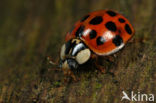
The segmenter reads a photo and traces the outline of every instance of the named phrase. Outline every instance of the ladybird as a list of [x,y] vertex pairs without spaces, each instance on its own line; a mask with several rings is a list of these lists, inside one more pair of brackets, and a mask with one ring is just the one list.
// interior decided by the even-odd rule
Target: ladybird
[[134,30],[132,26],[128,20],[125,17],[118,13],[112,10],[101,10],[99,11],[95,11],[88,14],[75,23],[74,27],[75,28],[66,34],[65,41],[66,41],[61,48],[60,55],[60,62],[59,66],[63,69],[65,75],[71,75],[71,77],[75,80],[76,80],[75,76],[73,74],[72,69],[78,69],[79,66],[84,64],[95,56],[92,55],[99,56],[108,56],[114,53],[115,53],[124,47],[124,46],[128,41],[134,34]]

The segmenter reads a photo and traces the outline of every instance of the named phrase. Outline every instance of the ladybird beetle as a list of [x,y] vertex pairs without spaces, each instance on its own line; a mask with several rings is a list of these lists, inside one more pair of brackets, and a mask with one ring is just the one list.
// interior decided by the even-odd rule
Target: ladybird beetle
[[110,10],[101,10],[99,11],[95,11],[90,13],[86,15],[80,20],[75,23],[73,31],[68,32],[65,38],[66,43],[61,47],[60,56],[60,66],[63,70],[65,75],[70,75],[74,80],[76,79],[73,74],[71,70],[73,69],[77,69],[80,65],[82,65],[88,61],[90,59],[92,59],[92,55],[101,56],[107,56],[112,54],[118,51],[122,48],[123,48],[126,43],[134,34],[134,30],[132,26],[128,20],[125,17],[118,13],[114,11]]

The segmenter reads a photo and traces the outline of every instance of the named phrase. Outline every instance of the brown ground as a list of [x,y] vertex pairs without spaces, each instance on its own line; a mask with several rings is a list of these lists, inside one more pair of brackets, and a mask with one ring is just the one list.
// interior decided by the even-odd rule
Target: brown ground
[[[132,91],[150,94],[151,93],[156,94],[156,35],[156,0],[37,0],[6,0],[0,2],[0,62],[0,102],[7,103],[37,103],[45,102],[58,103],[121,103],[122,90],[126,91],[128,94]],[[49,55],[56,59],[57,59],[59,55],[58,53],[62,43],[64,42],[64,38],[67,32],[78,19],[90,11],[98,10],[101,9],[112,9],[118,11],[129,19],[133,25],[136,32],[133,38],[135,40],[142,39],[142,42],[137,42],[129,43],[124,49],[117,53],[114,64],[107,62],[104,64],[107,69],[113,69],[115,76],[112,76],[110,73],[102,74],[95,70],[94,71],[82,72],[77,74],[81,80],[75,83],[71,82],[65,84],[63,81],[63,73],[59,71],[49,70],[47,69],[52,67],[46,63],[46,56]],[[126,100],[122,102],[128,103],[128,101]],[[87,68],[91,68],[89,65]]]

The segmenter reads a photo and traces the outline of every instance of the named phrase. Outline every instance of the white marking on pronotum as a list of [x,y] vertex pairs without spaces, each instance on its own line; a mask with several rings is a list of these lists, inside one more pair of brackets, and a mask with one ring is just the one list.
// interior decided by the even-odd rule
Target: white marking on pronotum
[[85,49],[83,50],[82,50],[78,53],[76,57],[76,61],[80,64],[82,64],[88,61],[91,55],[91,53],[89,49]]
[[61,46],[60,56],[62,60],[65,58],[65,50],[66,48],[64,43],[62,47]]
[[72,55],[74,55],[77,51],[79,49],[84,45],[81,43],[77,45],[76,45],[73,50]]
[[83,36],[86,36],[90,33],[91,29],[87,29],[83,32]]

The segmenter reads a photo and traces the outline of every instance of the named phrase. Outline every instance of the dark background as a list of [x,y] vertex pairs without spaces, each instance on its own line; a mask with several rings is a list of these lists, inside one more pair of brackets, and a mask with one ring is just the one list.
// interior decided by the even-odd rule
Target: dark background
[[[39,102],[66,103],[121,103],[122,89],[128,93],[132,91],[149,94],[150,93],[156,94],[156,57],[156,1],[154,0],[2,0],[0,2],[0,102],[17,103]],[[105,63],[106,68],[110,68],[114,70],[115,77],[108,73],[102,74],[97,71],[91,71],[79,73],[80,81],[73,83],[74,82],[64,83],[63,79],[64,77],[62,71],[47,70],[53,67],[47,63],[46,56],[52,56],[56,61],[59,57],[59,51],[61,46],[64,42],[66,33],[72,28],[73,24],[83,16],[89,12],[101,9],[110,9],[118,11],[130,20],[135,29],[135,36],[133,37],[134,41],[132,43],[128,43],[125,48],[116,54],[115,63]],[[89,65],[88,68],[92,68]],[[129,102],[125,100],[124,102]]]

